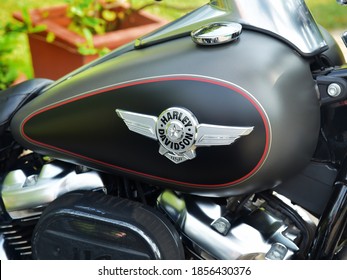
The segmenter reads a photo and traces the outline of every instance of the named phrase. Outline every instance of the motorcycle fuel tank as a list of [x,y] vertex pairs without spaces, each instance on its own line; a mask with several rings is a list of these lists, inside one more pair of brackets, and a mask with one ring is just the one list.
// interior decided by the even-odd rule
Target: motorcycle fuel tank
[[128,176],[157,185],[201,195],[221,196],[234,195],[260,191],[277,185],[303,168],[309,161],[315,149],[319,130],[319,104],[308,61],[282,41],[254,30],[244,30],[239,39],[231,43],[209,47],[197,46],[188,36],[125,52],[117,57],[106,60],[54,84],[41,95],[22,108],[15,116],[12,122],[12,130],[17,141],[27,148],[68,161],[104,171]]

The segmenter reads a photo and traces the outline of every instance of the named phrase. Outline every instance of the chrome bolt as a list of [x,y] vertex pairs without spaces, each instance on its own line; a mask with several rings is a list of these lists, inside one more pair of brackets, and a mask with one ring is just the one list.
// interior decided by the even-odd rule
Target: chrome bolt
[[211,227],[221,234],[223,235],[227,235],[228,231],[230,230],[231,226],[230,222],[225,218],[223,217],[221,217],[212,222]]
[[328,86],[327,92],[330,97],[337,97],[341,94],[342,90],[340,85],[336,83],[333,83]]
[[272,260],[283,260],[285,257],[288,251],[287,247],[284,245],[280,243],[273,243],[269,251],[266,253],[265,258],[265,259]]

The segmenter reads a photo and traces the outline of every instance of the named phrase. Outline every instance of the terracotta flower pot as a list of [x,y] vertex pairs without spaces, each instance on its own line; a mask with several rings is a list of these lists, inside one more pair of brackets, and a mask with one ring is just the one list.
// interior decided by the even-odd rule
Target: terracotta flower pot
[[23,73],[19,73],[18,77],[16,79],[12,84],[11,86],[13,86],[21,83],[27,80],[28,79],[26,75]]
[[[77,46],[86,41],[83,37],[67,29],[70,19],[66,15],[66,5],[32,10],[30,13],[33,25],[43,24],[47,27],[44,32],[28,34],[31,54],[35,77],[40,77],[53,79],[57,79],[87,63],[97,58],[97,55],[82,55],[77,51]],[[93,40],[95,48],[101,48],[106,47],[112,50],[158,28],[168,22],[143,11],[131,14],[122,27],[116,31],[109,32],[103,35],[95,35]],[[45,40],[49,31],[55,33],[55,39],[51,44]],[[23,18],[20,12],[16,12],[13,16],[18,20],[23,21]]]

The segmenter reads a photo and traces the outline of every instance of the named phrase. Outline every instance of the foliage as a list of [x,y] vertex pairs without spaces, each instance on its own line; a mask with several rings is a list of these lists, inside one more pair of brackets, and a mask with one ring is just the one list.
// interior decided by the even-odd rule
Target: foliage
[[5,24],[0,23],[0,90],[3,90],[9,87],[15,80],[18,76],[19,70],[18,72],[19,65],[18,61],[14,59],[13,53],[16,48],[18,44],[19,35],[26,33],[31,33],[43,31],[44,27],[42,26],[38,26],[34,27],[31,23],[31,21],[27,10],[23,10],[23,14],[25,18],[23,23],[15,22],[9,22]]
[[[122,23],[129,18],[132,14],[149,7],[157,5],[161,0],[136,1],[136,6],[134,1],[130,0],[64,0],[67,4],[67,15],[71,20],[69,27],[70,30],[84,37],[86,41],[85,43],[79,46],[79,52],[84,55],[92,55],[96,54],[103,55],[109,51],[109,50],[105,48],[99,49],[95,48],[93,42],[93,35],[98,34],[104,34],[111,31],[114,31],[122,27]],[[186,7],[182,8],[171,5],[164,5],[168,9],[173,9],[189,11],[195,7]],[[49,34],[52,39],[55,35]]]
[[129,5],[127,10],[121,10],[117,12],[116,8],[124,3],[126,1],[116,0],[64,0],[67,4],[67,15],[71,20],[69,27],[70,30],[84,37],[86,41],[85,43],[80,45],[78,51],[84,55],[90,55],[97,54],[102,55],[108,52],[107,48],[99,49],[95,48],[93,42],[93,35],[98,34],[100,35],[110,31],[116,30],[124,19],[125,19],[127,14],[130,14],[132,10],[131,1],[128,1]]
[[8,24],[5,26],[0,26],[0,90],[3,90],[10,86],[17,77],[18,75],[17,69],[16,65],[11,58],[12,50],[16,47],[17,43],[17,38],[18,34],[14,27]]
[[[79,44],[78,49],[79,53],[83,55],[93,55],[97,54],[101,56],[109,52],[110,50],[106,48],[95,48],[93,40],[93,36],[97,34],[99,35],[119,29],[124,21],[133,13],[155,4],[162,0],[152,0],[152,3],[148,3],[138,8],[135,8],[131,0],[64,0],[65,4],[67,4],[67,15],[71,20],[70,26],[69,24],[68,29],[80,35],[85,39],[85,43]],[[55,33],[49,32],[46,39],[49,43],[55,41]]]
[[[123,21],[127,19],[131,14],[150,7],[155,6],[163,0],[134,1],[130,0],[65,0],[68,6],[68,16],[73,20],[70,28],[79,33],[83,33],[83,29],[88,29],[93,34],[103,34],[107,32],[116,30],[120,28]],[[197,5],[189,6],[185,6],[174,4],[166,4],[163,6],[167,9],[181,10],[186,12],[197,7]],[[119,9],[119,7],[127,8],[125,9]],[[207,0],[202,2],[208,2]]]
[[[15,21],[12,17],[13,12],[24,9],[28,10],[36,8],[53,6],[54,5],[58,5],[66,3],[66,0],[26,0],[22,1],[14,0],[1,0],[0,19],[0,29],[9,22]],[[169,20],[173,20],[185,14],[189,8],[198,7],[208,2],[208,0],[196,0],[192,1],[178,0],[164,0],[162,5],[154,5],[145,9],[154,14],[159,15]],[[19,33],[16,39],[18,43],[14,47],[11,52],[6,56],[17,65],[18,72],[22,72],[29,78],[33,77],[33,71],[31,62],[30,51],[28,44],[27,37],[25,34]],[[132,0],[132,4],[136,9],[146,4],[150,0]],[[177,9],[177,10],[166,8],[166,3],[167,5],[184,7],[184,10]],[[51,38],[52,41],[55,38]]]
[[127,11],[120,11],[118,12],[114,9],[126,1],[114,0],[106,0],[102,1],[94,0],[65,0],[68,5],[67,15],[72,19],[72,23],[70,25],[70,29],[78,33],[84,34],[86,30],[92,34],[103,34],[109,31],[116,30],[120,23],[125,18],[125,14],[131,12],[131,5]]

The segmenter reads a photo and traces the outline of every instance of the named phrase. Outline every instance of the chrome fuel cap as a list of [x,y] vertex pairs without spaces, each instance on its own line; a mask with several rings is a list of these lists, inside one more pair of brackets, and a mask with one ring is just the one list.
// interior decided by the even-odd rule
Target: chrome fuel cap
[[234,41],[234,40],[238,39],[242,31],[242,25],[238,23],[232,22],[214,22],[216,23],[211,23],[203,26],[198,29],[191,32],[191,37],[194,42],[199,45],[205,45],[205,46],[222,44]]

